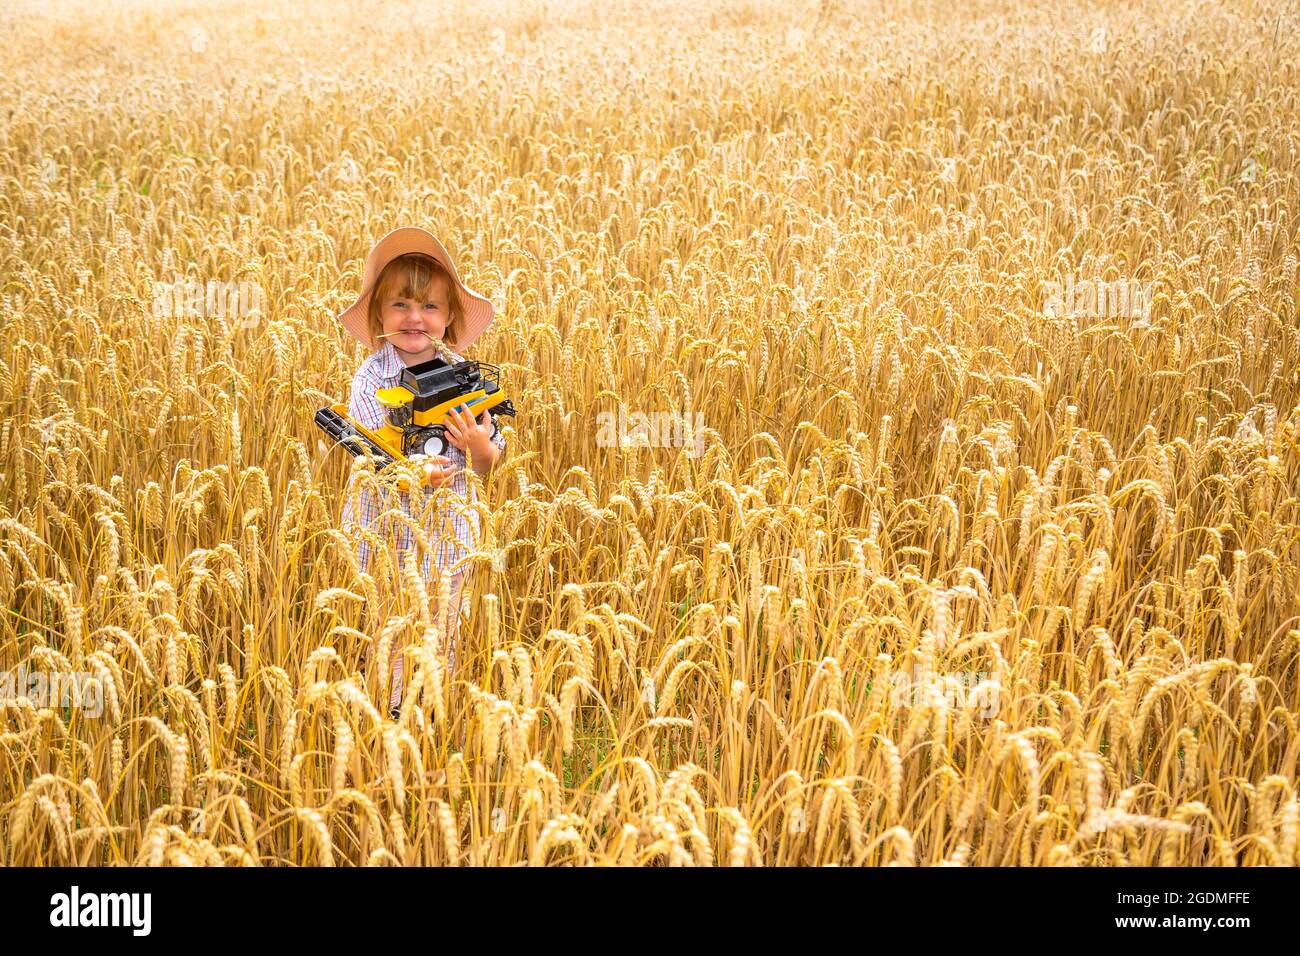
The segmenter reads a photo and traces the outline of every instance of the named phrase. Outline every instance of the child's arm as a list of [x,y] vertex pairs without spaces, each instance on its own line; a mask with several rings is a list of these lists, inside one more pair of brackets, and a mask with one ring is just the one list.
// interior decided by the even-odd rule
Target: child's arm
[[456,448],[469,451],[474,471],[484,478],[505,454],[505,440],[496,424],[496,418],[487,410],[476,417],[463,405],[448,412],[446,426],[449,440]]
[[365,374],[358,374],[353,378],[349,406],[349,415],[356,421],[375,432],[385,424],[384,410],[377,400],[375,393],[383,383]]
[[[369,397],[367,401],[367,376],[359,373],[353,380],[347,414],[355,421],[373,430],[382,424],[383,413],[373,395],[374,389],[369,389]],[[374,528],[378,510],[372,494],[367,489],[361,488],[356,495],[349,496],[345,501],[341,518],[343,526],[355,522],[365,528]],[[363,537],[358,544],[358,559],[360,570],[366,571],[369,563],[370,545]]]

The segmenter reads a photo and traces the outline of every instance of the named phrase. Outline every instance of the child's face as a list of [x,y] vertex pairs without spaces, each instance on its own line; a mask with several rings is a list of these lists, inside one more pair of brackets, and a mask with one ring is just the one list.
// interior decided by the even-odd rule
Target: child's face
[[389,341],[408,365],[429,360],[437,353],[426,334],[442,339],[450,319],[447,290],[445,278],[439,277],[434,280],[422,299],[406,298],[397,293],[390,294],[380,305],[380,315],[383,331]]

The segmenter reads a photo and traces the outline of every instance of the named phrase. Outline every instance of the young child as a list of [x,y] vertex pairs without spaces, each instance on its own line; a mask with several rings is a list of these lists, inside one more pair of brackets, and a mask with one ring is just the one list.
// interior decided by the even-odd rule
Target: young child
[[[430,360],[437,354],[450,363],[464,361],[461,355],[493,321],[492,303],[464,286],[447,251],[428,231],[414,227],[402,227],[384,236],[372,249],[366,261],[362,292],[355,303],[337,317],[346,330],[373,351],[354,374],[348,413],[361,424],[375,430],[385,423],[386,414],[374,395],[378,389],[398,384],[403,368]],[[417,522],[435,488],[450,487],[462,501],[472,504],[477,500],[465,473],[467,449],[476,472],[485,476],[504,454],[506,444],[492,412],[484,411],[477,419],[465,408],[452,411],[446,424],[448,455],[434,457],[426,484],[414,492],[402,492],[399,497],[403,510]],[[438,572],[450,569],[475,549],[480,527],[476,511],[447,507],[433,509],[425,528],[434,551],[421,559],[420,573],[430,589],[447,639],[449,668],[454,666],[460,602],[465,573],[463,568],[451,573],[449,607],[437,608]],[[379,505],[365,489],[345,502],[342,520],[373,528],[379,518]],[[390,716],[397,717],[404,685],[402,652],[394,654]],[[396,544],[402,560],[416,545],[411,529],[399,524]],[[370,544],[362,540],[358,554],[362,570],[369,566]]]

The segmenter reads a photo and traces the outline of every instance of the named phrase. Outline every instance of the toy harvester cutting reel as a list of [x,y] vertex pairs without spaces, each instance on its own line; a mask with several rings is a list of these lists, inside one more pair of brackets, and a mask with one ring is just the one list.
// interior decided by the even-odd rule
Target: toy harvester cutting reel
[[516,411],[499,387],[499,367],[474,360],[451,363],[436,357],[428,361],[407,367],[401,372],[400,384],[376,390],[376,398],[385,409],[388,422],[375,431],[350,418],[346,405],[339,404],[323,407],[316,412],[315,423],[355,456],[371,455],[382,467],[395,462],[446,454],[449,447],[445,426],[448,412],[465,404],[476,419],[486,410],[493,410],[496,414],[514,416]]

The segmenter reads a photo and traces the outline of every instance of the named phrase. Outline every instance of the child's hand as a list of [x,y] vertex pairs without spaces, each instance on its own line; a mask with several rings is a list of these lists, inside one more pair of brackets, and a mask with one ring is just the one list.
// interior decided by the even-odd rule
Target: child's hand
[[423,468],[425,473],[424,484],[430,487],[438,487],[452,480],[459,468],[451,464],[450,460],[446,456],[438,455],[431,458],[430,462],[424,464]]
[[493,429],[488,410],[484,410],[476,420],[466,405],[460,405],[447,412],[445,427],[449,443],[463,452],[468,449],[476,461],[489,460],[492,456],[491,438]]

